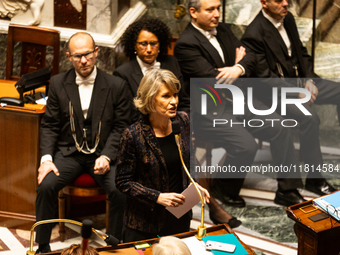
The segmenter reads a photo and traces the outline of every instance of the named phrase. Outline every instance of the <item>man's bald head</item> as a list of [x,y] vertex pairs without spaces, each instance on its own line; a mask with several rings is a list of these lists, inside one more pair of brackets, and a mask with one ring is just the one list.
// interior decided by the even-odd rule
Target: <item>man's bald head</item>
[[88,37],[92,40],[93,48],[95,48],[95,42],[93,38],[89,33],[83,32],[78,32],[74,34],[69,38],[67,45],[67,51],[70,52],[71,52],[70,49],[70,44],[74,42],[71,41],[81,38]]

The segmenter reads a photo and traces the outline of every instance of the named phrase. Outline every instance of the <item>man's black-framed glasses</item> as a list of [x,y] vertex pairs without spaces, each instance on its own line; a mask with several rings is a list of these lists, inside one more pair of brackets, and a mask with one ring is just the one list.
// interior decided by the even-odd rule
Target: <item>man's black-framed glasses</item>
[[140,47],[142,49],[146,49],[149,44],[152,48],[157,48],[159,47],[159,43],[158,41],[154,41],[146,42],[148,41],[143,41],[141,42],[136,42]]
[[79,61],[83,58],[81,57],[85,57],[88,60],[92,59],[94,55],[95,50],[93,50],[93,51],[82,54],[76,54],[70,55],[73,59],[75,61]]

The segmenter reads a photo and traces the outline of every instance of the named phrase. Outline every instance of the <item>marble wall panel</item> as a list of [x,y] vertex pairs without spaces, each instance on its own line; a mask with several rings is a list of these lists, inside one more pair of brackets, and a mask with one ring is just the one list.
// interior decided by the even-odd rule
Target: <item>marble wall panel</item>
[[0,58],[2,61],[0,61],[0,79],[4,79],[5,78],[6,62],[7,61],[4,61],[6,59],[7,49],[6,51],[7,45],[7,35],[3,34],[0,34]]
[[112,19],[111,4],[111,0],[103,0],[99,1],[95,0],[88,0],[87,3],[87,30],[93,32],[104,34],[110,34],[112,30],[112,25],[111,23]]
[[[244,1],[234,0],[230,0],[232,1],[227,1],[227,3],[225,9],[225,22],[228,23],[233,23],[241,25],[247,25],[254,19],[257,14],[261,9],[261,5],[259,0],[252,0]],[[222,21],[222,16],[221,19]]]

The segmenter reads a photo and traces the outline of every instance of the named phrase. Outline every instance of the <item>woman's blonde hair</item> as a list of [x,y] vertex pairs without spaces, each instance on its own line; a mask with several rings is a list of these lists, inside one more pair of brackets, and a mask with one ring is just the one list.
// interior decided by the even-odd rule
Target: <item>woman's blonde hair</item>
[[[61,255],[81,255],[83,254],[81,245],[77,244],[73,244],[62,252]],[[93,247],[89,246],[88,246],[86,251],[85,254],[86,255],[99,255],[99,254]]]
[[153,255],[191,255],[191,253],[189,249],[185,243],[180,239],[175,237],[169,236],[165,237],[162,237],[159,242],[159,243],[154,245],[153,250]]
[[163,69],[152,69],[146,73],[146,74],[142,79],[137,91],[137,95],[134,99],[134,103],[137,108],[143,114],[148,114],[155,111],[154,106],[154,101],[157,94],[161,85],[164,84],[170,88],[173,92],[178,93],[181,88],[181,85],[179,81],[176,77],[171,71]]

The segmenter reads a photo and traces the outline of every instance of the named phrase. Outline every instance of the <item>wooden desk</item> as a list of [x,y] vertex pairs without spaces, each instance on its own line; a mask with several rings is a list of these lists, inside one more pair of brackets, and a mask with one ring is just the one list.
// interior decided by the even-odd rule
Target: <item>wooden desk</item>
[[[311,200],[295,205],[288,207],[286,210],[288,217],[292,219],[296,222],[294,228],[295,233],[298,238],[298,255],[306,255],[304,254],[313,255],[338,255],[340,251],[340,244],[339,240],[340,232],[340,223],[332,218],[332,221],[328,218],[315,222],[314,222],[308,218],[312,216],[318,214],[322,212],[321,210],[317,209],[313,211],[311,210],[315,209],[312,205],[312,200]],[[305,212],[300,209],[302,208]]]
[[[137,242],[130,242],[132,243],[128,243],[120,244],[116,247],[107,246],[105,247],[96,248],[100,255],[108,255],[113,254],[128,255],[135,254],[131,252],[131,247],[133,247],[134,243],[139,243]],[[212,226],[214,227],[207,228],[207,235],[217,235],[233,233],[239,240],[245,249],[247,250],[248,254],[252,254],[255,255],[255,252],[250,249],[252,248],[249,247],[239,239],[235,232],[233,232],[231,228],[227,225],[225,224],[221,224],[223,225]],[[198,233],[196,232],[198,231],[192,231],[188,232],[175,235],[173,235],[179,238],[185,238],[193,236]],[[153,244],[158,242],[159,238],[154,238],[156,239],[152,239],[144,240],[144,241],[150,244]],[[152,255],[152,248],[147,248],[144,252],[143,250],[144,255]],[[62,253],[60,252],[52,252],[47,254],[51,255],[59,255]],[[138,241],[141,242],[143,241]],[[195,255],[197,254],[192,254]]]
[[1,80],[0,78],[0,97],[10,97],[19,98],[20,96],[18,92],[15,87],[15,85],[17,81],[7,80]]
[[[10,106],[0,107],[0,226],[29,229],[35,221],[35,203],[37,183],[37,171],[39,164],[39,135],[40,121],[45,111],[45,107],[40,105],[25,105],[25,107],[16,107]],[[0,97],[6,96],[15,97],[19,97],[19,94],[15,95],[16,90],[14,86],[15,82],[0,80]]]
[[[17,81],[9,80],[4,80],[0,79],[0,97],[7,97],[20,98],[20,94],[19,93],[15,87],[15,85]],[[45,86],[35,89],[36,92],[41,92],[45,93],[46,88],[45,89]],[[30,94],[30,91],[26,92],[23,95]]]

